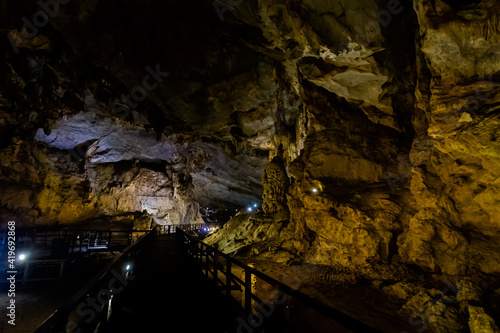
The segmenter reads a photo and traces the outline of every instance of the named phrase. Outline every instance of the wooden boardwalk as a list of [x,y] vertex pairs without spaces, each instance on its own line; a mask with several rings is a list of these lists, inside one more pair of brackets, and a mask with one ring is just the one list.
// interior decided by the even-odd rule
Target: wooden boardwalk
[[175,234],[155,236],[134,265],[133,274],[134,278],[124,291],[114,297],[112,303],[111,314],[108,325],[103,331],[108,332],[209,332],[235,332],[237,321],[238,313],[216,290],[201,274],[199,268],[194,265],[192,261],[187,259],[176,244]]

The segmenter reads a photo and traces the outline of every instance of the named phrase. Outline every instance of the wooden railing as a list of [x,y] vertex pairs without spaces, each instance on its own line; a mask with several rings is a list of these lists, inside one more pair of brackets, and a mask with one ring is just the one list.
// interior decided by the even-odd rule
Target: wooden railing
[[[59,246],[68,254],[81,253],[83,249],[87,250],[89,249],[103,248],[111,250],[121,250],[135,241],[148,231],[141,230],[106,230],[102,231],[96,230],[39,230],[32,229],[28,230],[22,230],[17,233],[16,238],[16,243],[17,247],[22,248],[32,247],[42,249],[47,249]],[[0,234],[0,252],[5,251],[7,242],[6,243],[7,235],[5,231]]]
[[[249,327],[256,332],[263,328],[267,322],[271,322],[271,317],[279,318],[280,324],[294,331],[291,309],[300,303],[302,308],[306,307],[333,322],[355,332],[380,332],[342,312],[327,305],[293,288],[288,286],[220,251],[183,231],[178,228],[178,241],[184,248],[184,252],[199,265],[203,273],[216,287],[224,292],[226,297],[240,308]],[[259,283],[265,285],[267,299],[260,298],[257,294],[257,278]]]
[[102,309],[93,314],[93,318],[91,322],[84,322],[78,312],[80,307],[84,306],[84,300],[86,297],[103,298],[103,293],[112,293],[119,284],[127,284],[128,268],[124,268],[123,266],[141,253],[148,239],[154,235],[153,230],[146,233],[135,242],[130,245],[119,254],[113,258],[110,262],[68,300],[63,306],[58,309],[40,326],[33,332],[38,333],[61,332],[73,331],[75,328],[79,328],[81,332],[94,332],[99,325],[100,332],[107,323],[108,311],[108,303],[105,302]]
[[[69,260],[63,259],[45,259],[43,260],[29,260],[23,261],[20,265],[22,268],[22,280],[20,280],[24,285],[26,282],[37,281],[41,281],[60,280],[63,278],[64,268],[68,261]],[[34,276],[32,268],[38,268],[44,272],[44,276]],[[50,268],[54,268],[51,270]]]
[[209,225],[205,223],[201,223],[197,224],[181,224],[173,225],[175,224],[167,225],[156,225],[155,229],[157,234],[172,234],[176,233],[176,230],[179,229],[186,232],[191,231],[197,232],[202,231],[206,228],[209,228]]

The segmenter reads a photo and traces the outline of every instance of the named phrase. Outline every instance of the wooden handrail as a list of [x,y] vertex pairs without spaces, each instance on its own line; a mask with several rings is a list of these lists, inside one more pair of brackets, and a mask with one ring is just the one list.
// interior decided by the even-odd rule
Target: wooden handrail
[[[227,261],[227,267],[234,264],[244,269],[246,278],[253,275],[273,286],[279,290],[303,303],[345,327],[356,332],[381,332],[373,328],[346,314],[323,303],[267,275],[220,251],[198,239],[179,229],[179,230],[189,241],[200,245],[200,251],[207,250],[207,249],[215,254],[219,257],[224,257]],[[243,285],[247,285],[248,280],[244,281],[236,276],[214,260],[210,262],[214,265],[220,265],[217,269],[219,271],[225,271],[226,278],[226,282],[236,281]],[[248,295],[250,288],[246,286],[245,291],[249,297],[245,297],[245,306],[244,311],[249,312],[249,308],[251,303],[248,299],[252,298],[260,300],[256,295],[252,294]],[[204,255],[207,260],[211,256]],[[228,287],[226,284],[224,287]]]
[[211,226],[209,225],[211,224],[203,223],[200,223],[196,224],[174,224],[160,225],[156,225],[156,227],[157,231],[161,234],[165,234],[175,233],[176,229],[178,228],[182,230],[183,231],[199,231],[203,230],[203,228]]
[[[125,239],[135,238],[143,233],[149,232],[146,230],[123,230],[119,229],[97,230],[86,230],[78,229],[72,230],[44,229],[37,231],[36,228],[31,228],[27,229],[20,229],[23,231],[18,233],[18,241],[19,247],[50,247],[52,239],[59,238],[64,239],[67,245],[71,246],[71,252],[74,252],[75,246],[81,248],[83,247],[85,242],[91,239],[91,235],[101,235],[100,239],[104,237],[109,239],[112,235],[118,241],[111,245],[121,245],[125,246],[130,244]],[[0,230],[0,243],[5,236],[6,235],[5,230]],[[77,236],[81,236],[79,240],[77,240]],[[0,244],[0,249],[4,247]],[[78,246],[75,242],[79,242]]]

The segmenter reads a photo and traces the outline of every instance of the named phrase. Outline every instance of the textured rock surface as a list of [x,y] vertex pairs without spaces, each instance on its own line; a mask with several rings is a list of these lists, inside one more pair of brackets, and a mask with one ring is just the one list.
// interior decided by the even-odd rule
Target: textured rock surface
[[[196,5],[171,1],[71,1],[31,38],[18,19],[40,9],[34,0],[15,3],[0,0],[0,28],[8,33],[0,59],[0,212],[3,224],[10,219],[27,224],[69,223],[88,220],[121,221],[131,216],[135,225],[147,225],[146,216],[161,224],[200,221],[199,205],[240,208],[262,202],[262,212],[238,215],[207,241],[230,253],[283,263],[329,267],[346,282],[370,280],[376,289],[397,300],[405,321],[411,315],[429,330],[439,332],[496,330],[492,310],[500,308],[492,295],[498,288],[500,268],[500,153],[499,126],[500,70],[499,3],[493,0],[475,1],[272,0],[201,2]],[[458,277],[456,298],[452,301],[439,295],[440,277]],[[317,279],[340,282],[331,273]]]
[[286,204],[286,195],[288,191],[289,184],[289,180],[286,172],[285,165],[283,160],[282,151],[271,160],[264,170],[262,178],[263,190],[263,204],[262,208],[264,213],[268,214],[281,212],[285,212],[288,210]]
[[469,322],[469,326],[471,333],[483,332],[487,332],[496,333],[500,332],[494,321],[489,315],[485,313],[484,309],[477,307],[473,306],[469,306],[469,313],[470,317]]
[[[432,270],[439,269],[448,274],[464,274],[470,264],[485,272],[498,272],[500,265],[498,250],[490,251],[498,236],[498,200],[497,189],[499,148],[495,133],[499,121],[495,109],[498,85],[495,78],[498,68],[495,54],[499,47],[496,29],[498,9],[493,2],[483,2],[473,8],[469,6],[453,7],[444,2],[440,1],[433,4],[418,1],[415,5],[421,37],[417,42],[428,67],[430,76],[422,75],[418,82],[416,106],[421,109],[427,120],[428,127],[421,140],[429,142],[424,146],[414,140],[410,156],[412,171],[410,188],[416,200],[417,213],[413,216],[400,239],[400,253],[405,259]],[[425,153],[429,158],[422,158]]]
[[[255,201],[260,189],[259,177],[267,159],[243,155],[233,160],[221,147],[210,143],[177,136],[157,140],[154,133],[143,128],[107,118],[99,119],[98,115],[89,112],[58,121],[54,130],[47,136],[40,129],[36,135],[37,144],[35,148],[24,142],[4,150],[4,174],[8,182],[25,182],[21,201],[17,190],[19,185],[12,185],[12,191],[7,188],[3,198],[7,209],[14,208],[31,211],[22,221],[49,224],[53,222],[67,223],[102,216],[108,216],[147,211],[159,223],[188,223],[192,220],[200,223],[199,204],[240,205]],[[39,178],[31,179],[38,173]]]

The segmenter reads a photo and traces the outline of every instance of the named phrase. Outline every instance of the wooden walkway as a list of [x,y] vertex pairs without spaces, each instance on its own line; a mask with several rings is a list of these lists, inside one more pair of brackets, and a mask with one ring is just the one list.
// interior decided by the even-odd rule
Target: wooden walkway
[[[120,333],[125,332],[241,332],[290,333],[301,332],[380,332],[366,324],[336,309],[330,307],[284,284],[204,243],[198,238],[178,228],[173,235],[171,228],[167,230],[153,230],[125,249],[40,326],[34,333],[51,333],[64,331],[101,333],[106,332]],[[257,295],[257,281],[266,284],[265,292]],[[189,231],[196,227],[188,226]]]
[[216,290],[201,274],[199,268],[184,256],[176,243],[175,233],[170,235],[156,235],[137,260],[132,273],[135,277],[123,292],[116,295],[113,299],[110,319],[107,328],[101,327],[106,332],[201,332],[234,332],[236,328],[238,313]]

